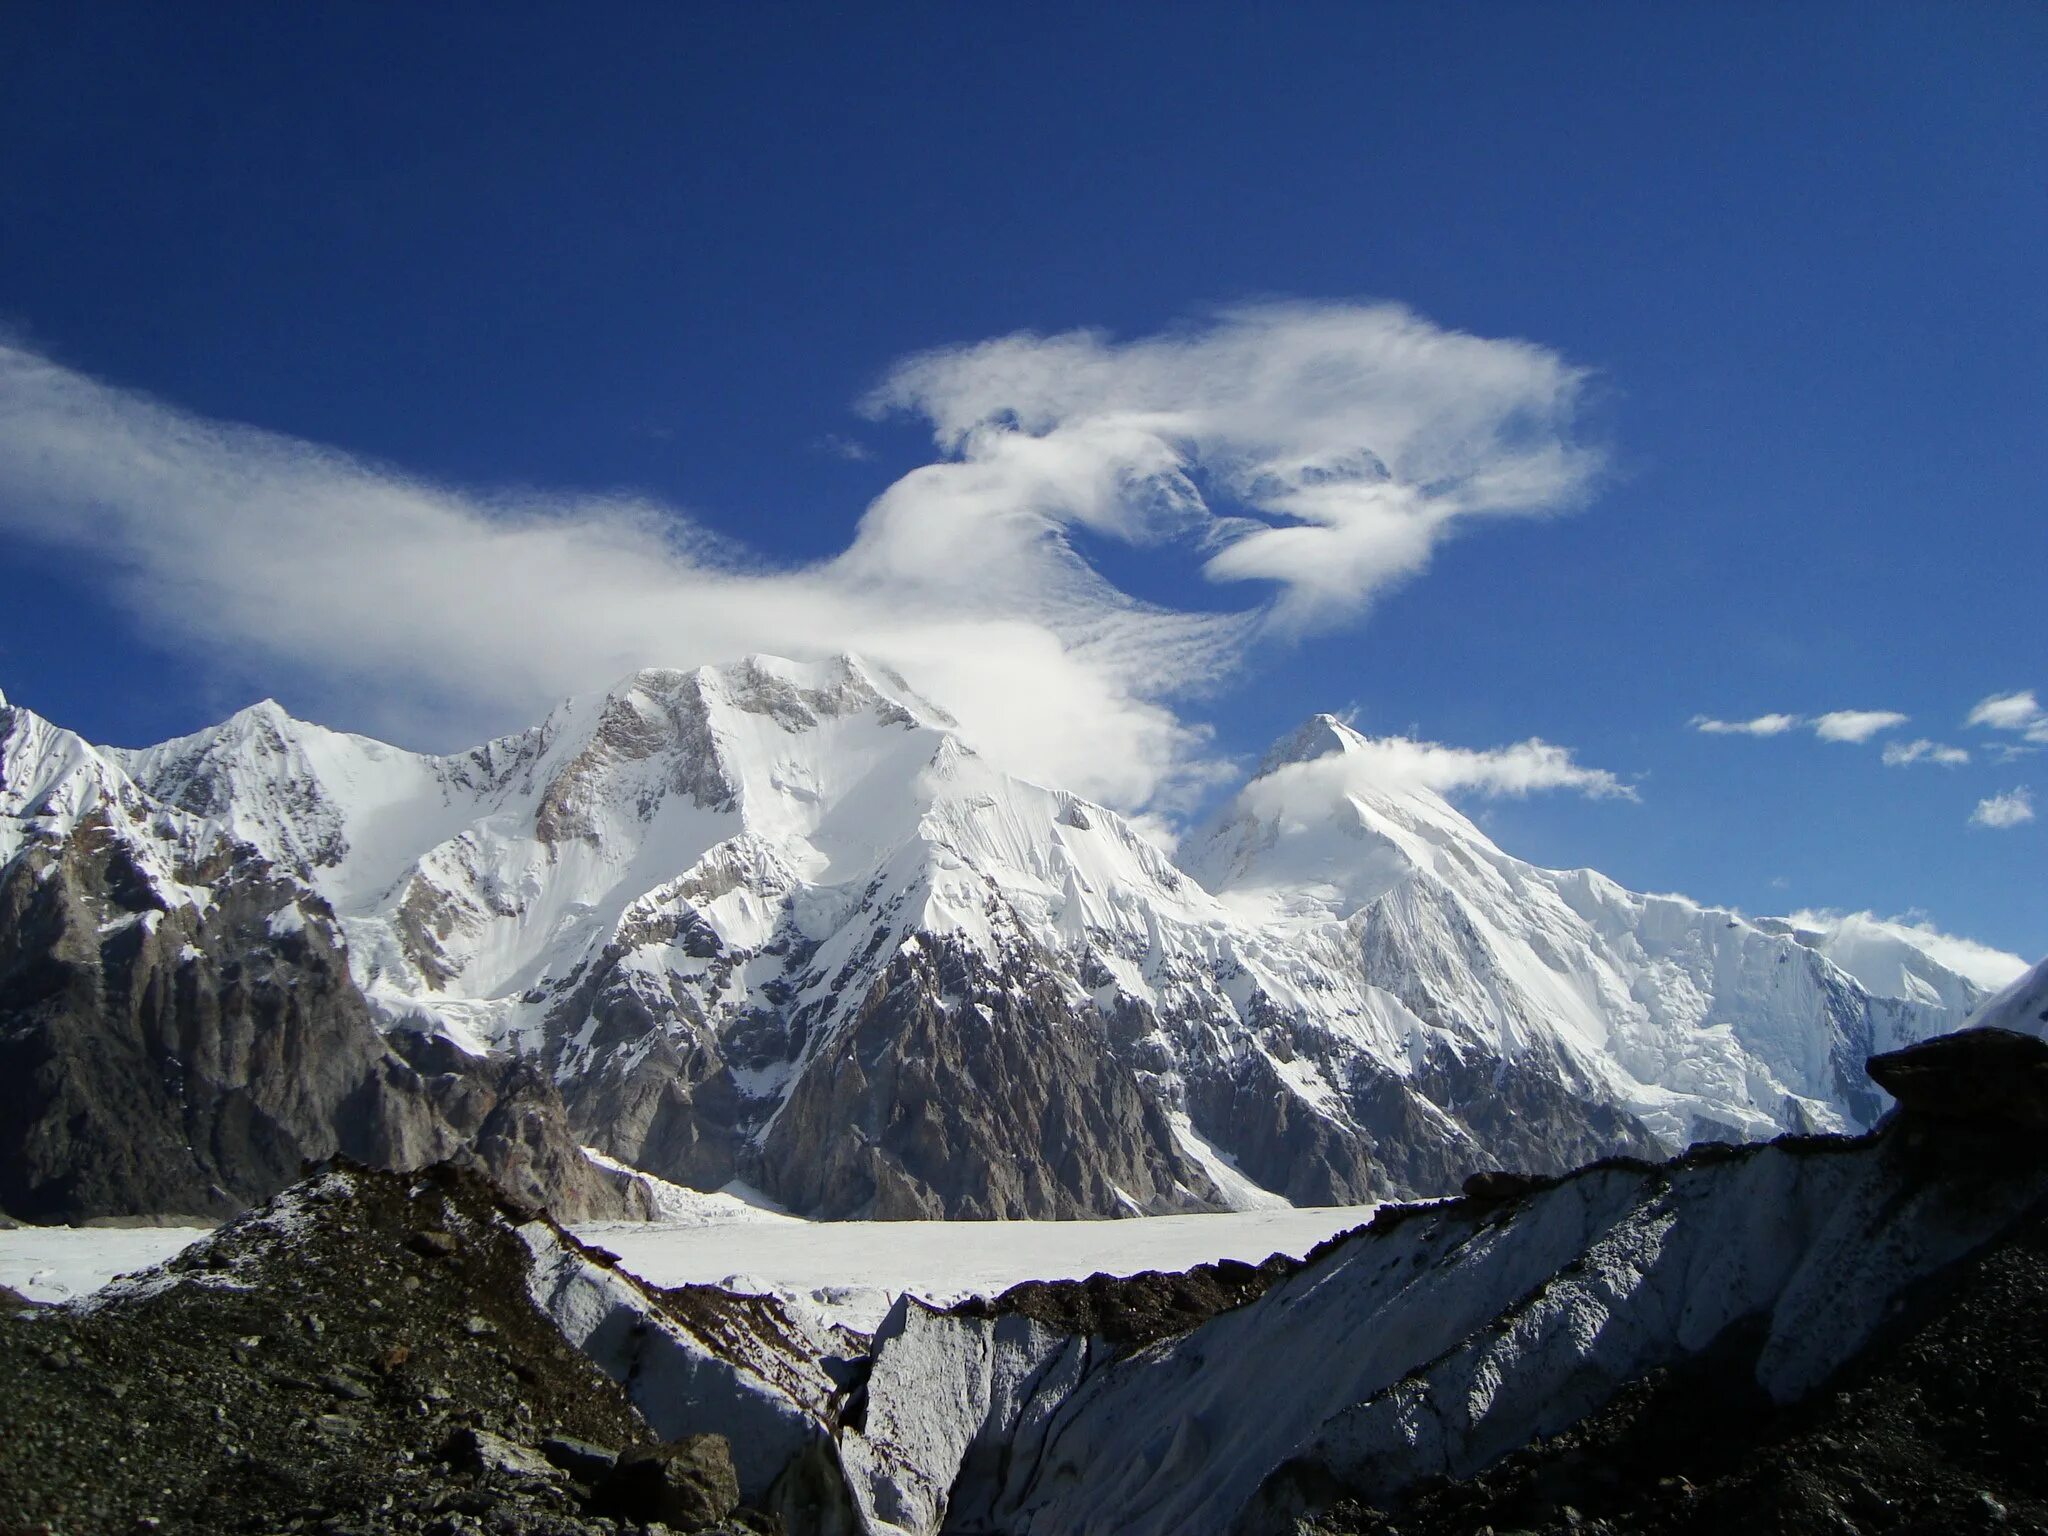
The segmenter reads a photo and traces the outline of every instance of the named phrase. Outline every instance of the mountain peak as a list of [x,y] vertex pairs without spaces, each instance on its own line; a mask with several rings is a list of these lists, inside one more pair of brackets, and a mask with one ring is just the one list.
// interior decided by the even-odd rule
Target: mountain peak
[[1252,777],[1263,778],[1283,767],[1355,751],[1360,738],[1357,733],[1336,716],[1326,713],[1317,713],[1292,732],[1274,743],[1261,760]]

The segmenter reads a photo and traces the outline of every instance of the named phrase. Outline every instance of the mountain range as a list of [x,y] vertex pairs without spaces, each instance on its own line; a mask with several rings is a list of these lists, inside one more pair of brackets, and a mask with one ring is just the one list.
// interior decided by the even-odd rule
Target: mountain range
[[815,1217],[1076,1217],[1441,1194],[1488,1167],[1551,1174],[1608,1155],[1665,1156],[1697,1142],[1869,1127],[1888,1102],[1861,1070],[1865,1058],[1956,1027],[1988,991],[1898,928],[1821,929],[1627,890],[1596,872],[1545,870],[1506,854],[1445,797],[1390,776],[1370,739],[1323,715],[1283,739],[1215,815],[1171,853],[1113,810],[1004,772],[893,672],[850,656],[804,663],[757,655],[723,667],[644,671],[471,752],[434,757],[299,721],[267,701],[200,733],[141,749],[103,748],[0,698],[0,1207],[32,1220],[162,1211],[226,1214],[270,1194],[331,1152],[403,1168],[455,1155],[566,1217],[644,1213],[648,1188],[618,1165],[696,1188],[737,1187]]

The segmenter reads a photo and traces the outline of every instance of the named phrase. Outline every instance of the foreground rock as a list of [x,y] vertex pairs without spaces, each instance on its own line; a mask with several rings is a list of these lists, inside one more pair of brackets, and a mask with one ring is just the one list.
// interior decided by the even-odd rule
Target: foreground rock
[[[506,1204],[483,1179],[451,1168],[406,1178],[343,1166],[298,1185],[266,1209],[229,1225],[163,1267],[118,1282],[80,1304],[0,1311],[0,1529],[76,1533],[285,1531],[586,1533],[638,1531],[660,1518],[670,1529],[775,1530],[774,1515],[738,1506],[722,1441],[669,1449],[632,1403],[628,1390],[569,1342],[531,1300],[532,1240],[569,1247],[549,1222]],[[657,1510],[616,1496],[614,1465],[662,1457],[685,1468]]]
[[403,1177],[339,1165],[154,1270],[79,1303],[0,1316],[0,1524],[112,1530],[506,1531],[776,1529],[788,1536],[931,1536],[945,1531],[1044,1536],[1506,1531],[2048,1530],[2048,1147],[2040,1135],[2039,1042],[1973,1030],[1873,1062],[1899,1107],[1871,1134],[1700,1147],[1669,1163],[1613,1159],[1558,1177],[1489,1172],[1455,1201],[1390,1209],[1300,1260],[1038,1285],[942,1312],[905,1296],[870,1339],[716,1287],[652,1288],[459,1169]]

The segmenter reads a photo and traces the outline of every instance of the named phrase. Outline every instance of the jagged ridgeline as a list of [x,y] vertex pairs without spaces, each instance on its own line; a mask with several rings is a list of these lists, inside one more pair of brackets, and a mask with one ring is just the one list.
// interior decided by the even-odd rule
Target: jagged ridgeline
[[1663,1155],[1695,1141],[1867,1127],[1886,1101],[1860,1074],[1865,1055],[1953,1027],[1981,997],[1972,983],[1903,943],[1845,955],[1815,935],[1516,861],[1436,794],[1373,781],[1362,738],[1322,716],[1278,746],[1243,790],[1173,858],[1109,809],[1002,773],[897,676],[851,658],[804,664],[758,656],[726,667],[642,673],[473,752],[430,757],[304,723],[265,703],[193,736],[138,750],[104,748],[0,701],[0,1207],[27,1218],[239,1210],[332,1151],[401,1169],[456,1155],[568,1218],[644,1209],[645,1186],[587,1161],[580,1146],[685,1186],[752,1185],[797,1212],[824,1217],[1071,1217],[1443,1193],[1483,1166],[1555,1172],[1604,1154]]

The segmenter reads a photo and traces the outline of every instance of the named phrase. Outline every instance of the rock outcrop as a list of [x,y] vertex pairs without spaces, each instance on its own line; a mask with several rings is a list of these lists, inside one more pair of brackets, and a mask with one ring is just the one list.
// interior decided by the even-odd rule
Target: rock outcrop
[[33,842],[0,870],[0,1205],[37,1222],[164,1211],[226,1217],[295,1181],[305,1162],[341,1153],[387,1167],[410,1168],[450,1158],[472,1163],[519,1197],[557,1209],[570,1219],[650,1214],[644,1183],[594,1166],[580,1152],[558,1093],[546,1075],[507,1055],[471,1055],[415,1032],[382,1030],[350,974],[341,934],[325,901],[245,847],[215,849],[175,871],[204,900],[178,900],[138,857],[116,807],[102,807],[76,821],[61,839]]

